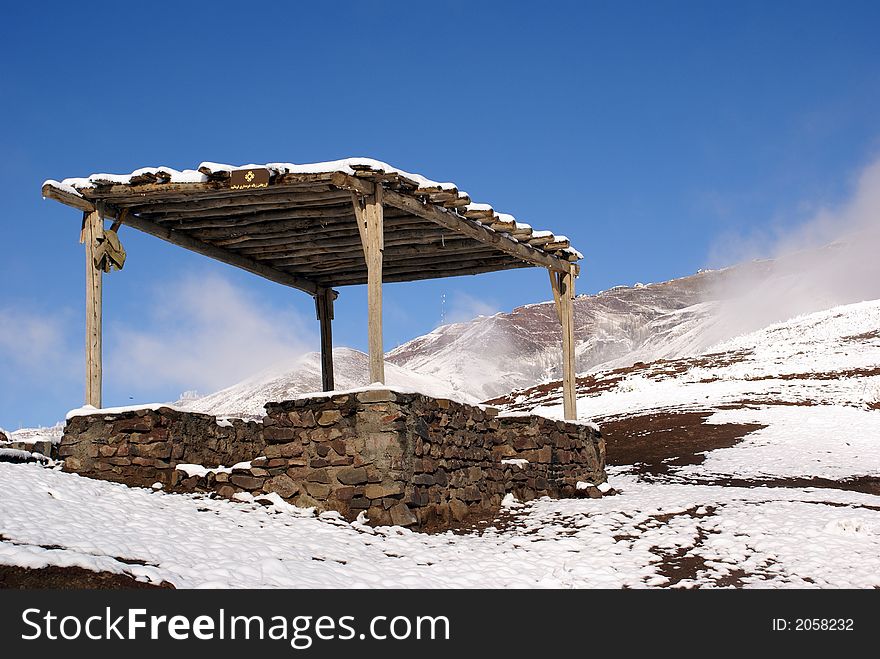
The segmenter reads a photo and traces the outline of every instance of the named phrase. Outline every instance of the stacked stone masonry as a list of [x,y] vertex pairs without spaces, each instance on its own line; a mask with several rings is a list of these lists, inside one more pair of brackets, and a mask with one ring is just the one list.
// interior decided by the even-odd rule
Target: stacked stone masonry
[[[293,505],[337,511],[350,520],[365,512],[371,523],[441,528],[498,511],[507,492],[524,501],[542,496],[561,497],[578,495],[577,482],[604,483],[604,440],[592,427],[533,416],[498,416],[495,410],[419,395],[374,389],[267,404],[263,423],[231,420],[218,423],[214,416],[164,409],[73,417],[68,423],[59,450],[67,471],[144,487],[159,482],[173,491],[211,491],[228,498],[244,491],[256,496],[274,493]],[[179,464],[198,464],[206,467],[227,466],[249,462],[236,469],[191,476],[175,467]]]

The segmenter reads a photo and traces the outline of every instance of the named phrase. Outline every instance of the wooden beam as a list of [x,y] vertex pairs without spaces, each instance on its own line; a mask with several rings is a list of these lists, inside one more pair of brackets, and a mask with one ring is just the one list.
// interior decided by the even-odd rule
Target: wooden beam
[[[490,245],[497,249],[537,266],[547,267],[558,272],[569,272],[568,262],[543,251],[509,238],[455,212],[436,205],[423,203],[415,197],[390,190],[384,190],[384,203],[432,221],[445,227]],[[344,189],[349,189],[364,195],[371,194],[373,189],[382,186],[375,186],[371,183],[343,174],[336,173],[331,179],[334,184]]]
[[[475,265],[464,269],[450,267],[442,270],[429,270],[424,268],[395,271],[383,266],[383,280],[385,284],[395,282],[407,282],[451,277],[466,276],[516,269],[534,267],[530,264],[517,260],[509,259],[505,262],[493,262],[479,266]],[[315,281],[324,286],[333,287],[338,287],[354,285],[362,285],[366,283],[366,272],[329,273],[314,277]]]
[[[291,220],[302,219],[318,222],[325,219],[336,220],[347,217],[350,219],[350,209],[348,199],[340,200],[333,199],[335,203],[317,206],[295,206],[276,203],[266,204],[253,204],[246,206],[229,206],[224,208],[197,210],[191,212],[175,211],[166,214],[157,209],[143,210],[133,210],[143,217],[161,223],[171,222],[193,228],[241,227],[272,220],[261,219],[257,213],[269,213],[276,210],[278,216]],[[133,206],[132,209],[143,209],[142,206]]]
[[[158,219],[150,215],[140,214],[139,216],[167,227],[187,231],[202,240],[220,240],[231,237],[245,237],[254,239],[305,232],[309,235],[315,231],[345,232],[349,233],[354,232],[353,217],[349,200],[344,209],[335,217],[290,219],[287,211],[271,211],[261,214],[258,222],[239,224],[232,217],[219,221],[215,219],[211,221],[212,226],[199,227],[185,221]],[[420,226],[424,228],[435,228],[436,225],[425,220],[394,209],[391,213],[385,213],[386,224],[390,224],[389,219],[406,226]]]
[[336,291],[325,288],[319,290],[315,297],[317,316],[320,326],[321,348],[322,383],[323,391],[334,391],[334,380],[332,326],[332,321],[334,317],[334,301],[338,295]]
[[85,245],[86,285],[86,324],[85,347],[86,376],[85,389],[85,404],[98,408],[102,408],[102,271],[96,266],[95,253],[99,239],[103,238],[104,228],[103,219],[97,211],[84,213],[82,239]]
[[[348,232],[334,229],[326,232],[318,226],[309,232],[297,231],[270,232],[255,234],[236,235],[229,233],[223,238],[204,237],[202,232],[193,233],[192,236],[220,247],[235,246],[239,248],[250,247],[265,247],[296,243],[299,251],[311,248],[317,251],[335,250],[340,247],[353,247],[360,250],[362,245],[359,235],[355,232],[352,219],[348,218],[350,223]],[[393,225],[394,231],[389,234],[386,244],[400,245],[419,244],[419,242],[436,236],[427,232],[424,224],[387,223]],[[436,224],[426,228],[432,231],[436,229]]]
[[[301,290],[314,295],[320,287],[314,282],[270,267],[246,256],[210,245],[181,232],[161,226],[130,213],[122,214],[118,207],[104,202],[95,202],[100,205],[103,216],[115,219],[125,224],[166,241],[219,261],[235,266],[280,284]],[[50,185],[44,185],[42,189],[43,196],[88,212],[97,211],[95,203]]]
[[562,333],[563,373],[563,403],[564,419],[569,420],[577,420],[576,397],[576,376],[574,322],[574,302],[575,294],[573,269],[566,273],[550,272],[551,284],[558,317],[560,321]]
[[[129,187],[127,193],[123,192],[109,193],[102,189],[100,195],[86,194],[85,196],[90,199],[94,196],[103,199],[121,207],[145,204],[159,206],[169,203],[185,202],[195,200],[206,201],[235,198],[252,193],[239,190],[232,190],[224,185],[208,189],[194,191],[190,183],[190,189],[171,190],[170,188],[161,188],[153,190],[148,194],[142,191],[143,185],[134,185]],[[278,194],[286,192],[301,194],[315,194],[339,192],[338,187],[332,185],[328,182],[319,184],[301,184],[278,186],[274,185],[262,190],[268,194]],[[260,191],[253,191],[254,196]],[[161,184],[167,186],[173,184]]]
[[176,213],[189,214],[195,211],[222,211],[271,205],[277,208],[289,208],[334,205],[348,201],[348,193],[331,187],[325,192],[301,193],[286,191],[280,193],[272,188],[268,188],[266,192],[255,194],[245,194],[229,195],[219,198],[206,198],[201,195],[178,201],[152,200],[148,201],[142,200],[122,205],[137,213],[149,212],[170,215]]
[[[444,250],[437,245],[436,251],[413,245],[399,246],[393,249],[387,245],[383,254],[384,267],[403,264],[408,262],[423,263],[447,263],[476,258],[490,259],[499,258],[510,259],[507,255],[500,254],[489,249],[484,245],[468,240],[467,243],[453,244],[449,242]],[[255,257],[276,267],[296,266],[318,264],[329,267],[336,263],[346,266],[354,262],[363,266],[363,251],[347,249],[328,251],[315,249],[316,250],[293,250],[283,253],[261,253]]]
[[436,222],[442,226],[466,235],[494,247],[498,250],[537,266],[544,266],[560,272],[567,271],[568,263],[547,253],[511,239],[489,229],[482,225],[461,216],[454,212],[432,205],[423,204],[415,198],[391,191],[385,195],[387,204]]
[[130,213],[123,214],[110,205],[97,202],[103,207],[105,216],[113,217],[122,223],[166,241],[227,264],[235,266],[280,284],[301,290],[314,295],[320,286],[308,279],[290,274],[273,268],[248,257],[216,247],[196,239],[182,232],[160,226]]
[[[228,180],[210,180],[206,182],[192,183],[150,183],[138,185],[132,185],[117,183],[81,189],[81,194],[89,200],[111,200],[115,198],[130,198],[135,195],[145,198],[166,198],[171,195],[192,195],[196,198],[203,193],[209,192],[218,194],[223,194],[229,190]],[[280,190],[283,186],[304,184],[307,186],[331,182],[331,173],[305,173],[287,174],[276,177],[271,187],[272,190]]]
[[95,209],[94,204],[88,200],[78,195],[66,191],[47,183],[42,186],[42,196],[81,210],[86,213],[92,213]]
[[[301,232],[289,235],[282,239],[273,239],[270,245],[252,245],[246,242],[230,244],[229,248],[237,252],[257,258],[273,258],[296,257],[300,255],[325,254],[329,252],[345,255],[351,246],[359,254],[363,256],[361,240],[350,223],[348,234],[340,232],[329,234],[328,245],[324,245],[323,241],[310,243],[308,234]],[[394,223],[389,223],[386,215],[384,223],[387,235],[386,242],[386,257],[392,250],[396,256],[406,250],[413,250],[413,253],[429,254],[425,247],[436,249],[439,254],[449,253],[453,250],[466,246],[481,250],[485,253],[499,254],[490,248],[469,238],[452,233],[421,235],[421,244],[414,244],[414,240],[404,243],[396,243],[392,237],[396,232]],[[402,233],[407,230],[407,225],[397,225]],[[352,235],[355,242],[350,242]]]
[[[529,264],[502,255],[492,258],[481,258],[464,261],[453,261],[442,263],[435,263],[427,260],[400,262],[393,262],[383,259],[383,282],[390,281],[389,276],[408,274],[415,276],[421,274],[430,276],[421,278],[438,278],[442,276],[454,276],[471,274],[475,272],[486,272],[488,267],[493,267],[499,270],[520,267],[531,267]],[[333,277],[360,279],[360,283],[366,283],[368,272],[362,256],[360,261],[338,262],[327,264],[315,263],[283,266],[293,272],[308,272],[310,277],[316,281]]]
[[384,239],[383,194],[382,186],[375,186],[373,195],[352,195],[352,202],[355,212],[356,222],[361,239],[367,267],[368,305],[368,337],[370,372],[370,382],[385,383],[382,317],[382,279]]

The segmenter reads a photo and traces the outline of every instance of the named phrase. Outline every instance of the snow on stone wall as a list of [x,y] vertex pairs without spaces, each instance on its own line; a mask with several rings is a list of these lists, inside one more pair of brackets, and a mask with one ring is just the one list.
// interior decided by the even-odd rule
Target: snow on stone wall
[[[234,420],[220,427],[212,416],[163,408],[74,417],[68,423],[60,450],[67,470],[89,476],[144,486],[157,481],[176,491],[212,491],[223,497],[276,496],[296,506],[337,511],[352,521],[363,512],[371,523],[443,528],[473,517],[496,512],[507,493],[525,501],[542,496],[558,497],[583,495],[576,483],[604,483],[604,441],[594,428],[535,416],[499,417],[493,410],[415,394],[373,389],[268,404],[263,424]],[[220,465],[235,465],[231,468],[211,469]]]

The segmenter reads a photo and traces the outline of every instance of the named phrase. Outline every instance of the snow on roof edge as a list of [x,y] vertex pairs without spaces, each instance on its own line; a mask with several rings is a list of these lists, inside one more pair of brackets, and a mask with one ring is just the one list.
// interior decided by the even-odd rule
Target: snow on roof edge
[[[179,170],[165,166],[139,168],[128,174],[97,173],[84,177],[72,177],[61,180],[47,179],[43,184],[75,196],[82,197],[80,190],[89,189],[108,184],[131,185],[134,177],[161,174],[160,181],[172,183],[203,183],[209,181],[209,176],[246,169],[265,168],[278,175],[302,173],[301,174],[339,173],[354,175],[359,171],[369,170],[378,173],[394,174],[418,184],[418,190],[435,190],[454,193],[460,199],[469,200],[461,212],[475,211],[492,214],[505,222],[514,222],[516,230],[533,232],[522,240],[508,234],[510,239],[551,255],[559,255],[565,260],[571,257],[580,259],[584,256],[572,247],[550,252],[540,246],[528,244],[530,239],[550,237],[554,241],[569,240],[564,236],[556,236],[550,231],[535,231],[530,224],[520,222],[511,214],[498,212],[489,204],[472,202],[468,194],[463,192],[452,182],[438,182],[419,174],[406,171],[381,161],[364,157],[354,157],[328,161],[300,164],[285,162],[278,162],[262,164],[234,165],[209,161],[202,161],[196,170],[187,169]],[[491,229],[490,225],[475,219],[479,224]]]

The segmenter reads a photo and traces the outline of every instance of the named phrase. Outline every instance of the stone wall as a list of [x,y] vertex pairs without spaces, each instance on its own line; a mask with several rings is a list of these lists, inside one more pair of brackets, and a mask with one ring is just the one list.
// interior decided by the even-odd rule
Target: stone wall
[[248,460],[261,454],[265,445],[261,423],[238,420],[220,421],[210,415],[178,411],[167,407],[155,409],[142,409],[111,414],[96,414],[72,417],[67,422],[58,452],[66,470],[101,479],[122,482],[135,486],[149,486],[156,482],[172,485],[175,465],[185,463],[211,465],[228,465]]
[[[274,493],[293,504],[335,510],[352,520],[363,511],[373,523],[440,527],[497,511],[505,494],[512,493],[522,501],[541,496],[562,497],[575,495],[577,481],[597,484],[604,481],[604,441],[591,427],[532,416],[498,417],[497,411],[419,395],[372,390],[267,404],[263,423],[235,421],[221,428],[211,416],[163,409],[73,418],[68,424],[60,450],[67,469],[87,475],[146,486],[158,481],[177,491],[208,490],[229,498],[243,492],[256,496]],[[229,465],[250,460],[241,468],[190,475],[174,468],[178,464]]]
[[31,439],[30,441],[14,440],[0,428],[0,450],[7,449],[35,454],[34,459],[39,462],[39,455],[49,459],[58,459],[58,446],[48,439]]

